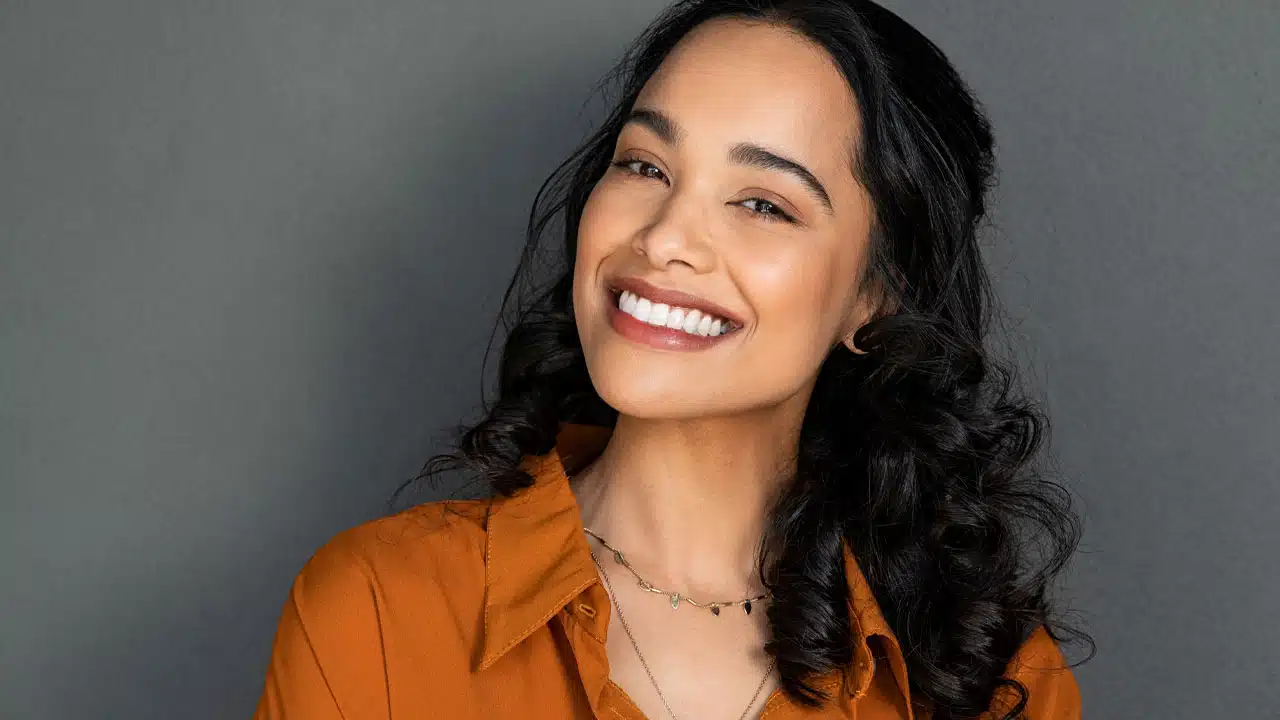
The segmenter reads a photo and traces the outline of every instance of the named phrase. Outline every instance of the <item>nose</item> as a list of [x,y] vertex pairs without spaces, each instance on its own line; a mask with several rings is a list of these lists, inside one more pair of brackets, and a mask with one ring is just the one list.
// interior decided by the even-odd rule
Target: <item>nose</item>
[[714,251],[708,241],[708,230],[705,220],[705,211],[698,205],[699,201],[688,194],[675,193],[668,198],[650,225],[638,232],[633,240],[633,247],[636,252],[645,257],[655,269],[667,269],[675,265],[684,265],[698,273],[708,272],[715,267],[716,257]]

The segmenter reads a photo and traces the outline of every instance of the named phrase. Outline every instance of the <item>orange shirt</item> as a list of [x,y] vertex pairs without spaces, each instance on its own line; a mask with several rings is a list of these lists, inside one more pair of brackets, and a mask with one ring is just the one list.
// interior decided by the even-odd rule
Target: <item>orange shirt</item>
[[[608,429],[565,424],[551,453],[525,459],[536,483],[511,498],[430,502],[340,533],[315,553],[295,579],[279,625],[256,720],[343,720],[433,718],[488,720],[497,718],[646,720],[624,690],[610,680],[605,640],[611,607],[589,552],[576,499],[566,476],[595,456],[607,439]],[[769,695],[761,719],[839,718],[925,720],[922,713],[912,713],[903,654],[846,543],[845,554],[855,646],[849,683],[837,669],[817,681],[834,699],[817,711],[796,705],[779,688]],[[1078,720],[1082,705],[1076,682],[1055,642],[1038,627],[1005,673],[1030,689],[1028,720]]]

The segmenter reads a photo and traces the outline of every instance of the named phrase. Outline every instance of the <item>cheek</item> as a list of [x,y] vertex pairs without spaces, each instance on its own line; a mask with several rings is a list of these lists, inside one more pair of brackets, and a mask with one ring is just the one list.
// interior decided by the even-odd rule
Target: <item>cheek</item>
[[769,258],[739,267],[739,284],[756,314],[756,334],[750,341],[751,352],[745,369],[748,375],[772,380],[787,388],[799,387],[815,374],[837,340],[846,298],[854,273],[847,268],[848,262],[832,253],[815,253],[805,247],[772,254]]
[[837,259],[826,255],[791,250],[752,267],[742,284],[758,314],[761,331],[772,335],[783,335],[806,341],[807,345],[821,346],[834,331],[835,321],[843,304],[843,288],[835,281],[843,264]]
[[580,217],[577,234],[577,246],[575,262],[581,265],[585,263],[588,269],[593,269],[609,256],[625,248],[638,221],[635,217],[636,209],[622,200],[622,193],[606,179],[597,184],[589,196]]
[[626,251],[629,221],[620,211],[624,205],[619,203],[616,188],[610,188],[606,180],[597,185],[587,199],[578,223],[574,264],[573,291],[573,306],[580,339],[589,353],[594,342],[604,339],[598,336],[602,329],[607,297],[599,284],[607,264],[616,264],[616,255]]
[[608,243],[613,234],[608,226],[609,213],[601,208],[601,200],[599,191],[593,191],[584,206],[578,225],[574,263],[574,298],[575,310],[579,315],[586,309],[582,304],[588,299],[587,290],[596,276],[602,260],[609,252]]
[[576,240],[577,244],[576,261],[592,258],[598,251],[598,247],[604,238],[608,237],[604,221],[610,216],[601,210],[601,199],[598,190],[594,190],[589,196],[580,217]]

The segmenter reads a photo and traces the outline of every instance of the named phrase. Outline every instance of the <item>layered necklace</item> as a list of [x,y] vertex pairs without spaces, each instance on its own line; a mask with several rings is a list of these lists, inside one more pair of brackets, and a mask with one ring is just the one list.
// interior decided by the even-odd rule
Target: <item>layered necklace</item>
[[[626,568],[636,579],[639,586],[644,590],[668,596],[672,610],[679,608],[682,603],[709,610],[714,616],[719,616],[721,607],[742,606],[746,614],[752,613],[752,603],[758,603],[770,599],[772,594],[768,593],[754,597],[730,601],[700,602],[676,592],[660,589],[642,577],[628,561],[623,553],[609,544],[603,537],[588,528],[583,527],[585,531],[600,542],[604,547],[612,552],[616,562]],[[613,591],[607,573],[593,549],[589,548],[592,559],[599,569],[607,592],[624,630],[654,688],[667,711],[673,720],[677,718],[659,687],[657,681],[639,649],[638,645]],[[767,669],[750,701],[739,720],[745,720],[774,669],[777,660],[771,659]]]

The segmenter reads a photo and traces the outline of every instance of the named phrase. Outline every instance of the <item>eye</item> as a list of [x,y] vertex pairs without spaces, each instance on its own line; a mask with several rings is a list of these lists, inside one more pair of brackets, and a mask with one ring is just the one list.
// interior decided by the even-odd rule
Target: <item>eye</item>
[[[619,168],[631,174],[646,178],[655,179],[663,179],[662,171],[652,164],[637,158],[625,157],[611,163],[611,166]],[[648,173],[650,169],[656,171],[657,175]],[[639,169],[633,169],[633,166],[639,166]]]
[[[796,224],[795,218],[781,209],[776,203],[760,198],[750,198],[738,204],[745,207],[747,203],[755,203],[759,209],[749,210],[751,214],[762,219],[767,222],[784,222]],[[630,174],[643,178],[666,180],[661,170],[651,163],[634,157],[625,157],[610,163],[611,166],[619,168]]]
[[775,204],[767,200],[759,198],[750,198],[739,203],[745,207],[747,203],[756,203],[757,210],[751,210],[752,213],[759,216],[769,222],[783,222],[794,223],[795,219]]

